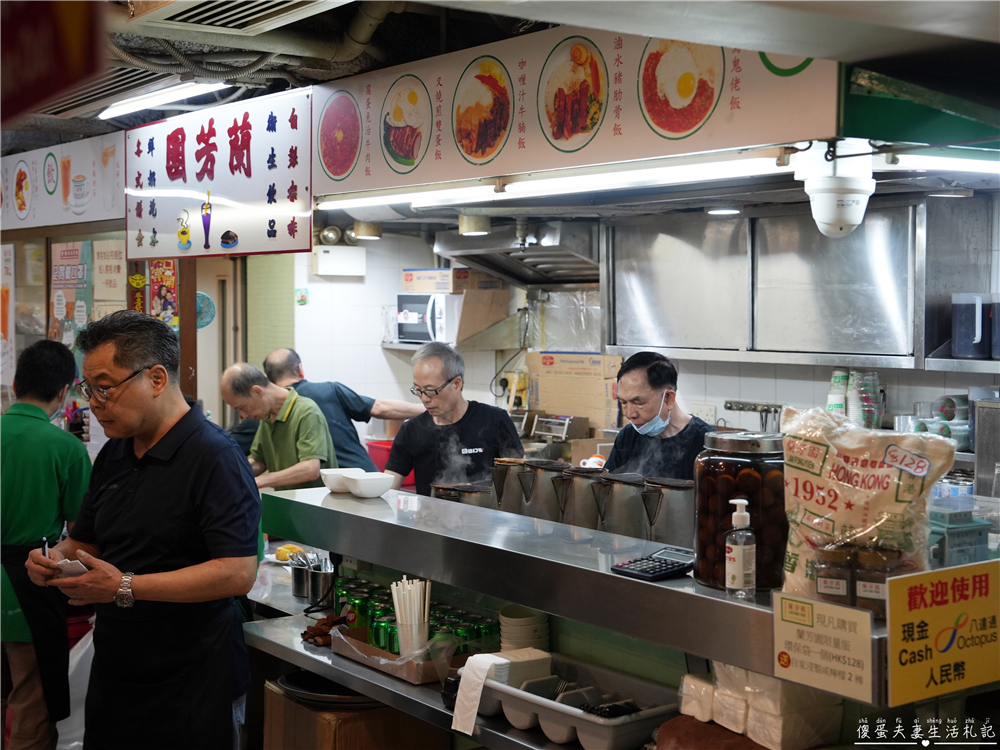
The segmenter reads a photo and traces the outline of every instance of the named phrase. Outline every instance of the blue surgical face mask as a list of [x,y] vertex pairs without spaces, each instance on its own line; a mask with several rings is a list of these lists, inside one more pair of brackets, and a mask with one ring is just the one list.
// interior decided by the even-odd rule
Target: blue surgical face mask
[[665,400],[666,390],[664,390],[660,406],[656,415],[653,419],[641,426],[637,426],[633,423],[630,425],[640,434],[646,436],[656,436],[661,434],[667,427],[670,423],[671,416],[669,412],[666,421],[660,416]]

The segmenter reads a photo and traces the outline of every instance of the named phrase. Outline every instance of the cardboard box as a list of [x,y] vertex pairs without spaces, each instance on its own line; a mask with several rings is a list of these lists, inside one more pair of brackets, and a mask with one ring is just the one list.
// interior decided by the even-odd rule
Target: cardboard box
[[529,371],[540,375],[575,376],[605,379],[615,379],[623,361],[622,357],[595,353],[551,352],[529,352],[526,356],[526,364]]
[[478,290],[468,289],[463,292],[463,304],[455,343],[461,342],[503,320],[507,317],[510,297],[510,290]]
[[[331,649],[336,653],[416,685],[442,681],[435,665],[432,661],[419,662],[410,660],[398,664],[401,657],[367,644],[367,628],[352,628],[342,631],[346,640],[334,636],[331,642]],[[455,669],[462,667],[469,658],[469,653],[452,656],[450,668]]]
[[499,279],[469,268],[433,268],[431,269],[403,269],[402,274],[402,293],[460,293],[467,290],[499,290],[503,288],[503,282]]
[[389,750],[450,750],[450,736],[448,732],[388,706],[384,707],[356,710],[326,710],[298,702],[283,692],[277,684],[268,680],[265,684],[264,723],[264,750]]
[[591,410],[617,408],[617,381],[613,379],[599,379],[583,377],[540,375],[533,373],[529,379],[529,403],[552,414],[552,408],[565,413],[565,409],[582,408]]
[[606,460],[609,456],[614,444],[614,440],[610,438],[595,438],[591,439],[571,440],[571,460],[574,466],[580,466],[581,460],[588,459],[593,455],[598,454],[604,456]]

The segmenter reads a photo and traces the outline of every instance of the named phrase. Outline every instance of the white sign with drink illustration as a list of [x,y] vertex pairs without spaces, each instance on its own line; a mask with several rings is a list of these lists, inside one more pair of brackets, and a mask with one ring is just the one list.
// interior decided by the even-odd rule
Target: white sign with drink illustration
[[125,133],[119,132],[4,157],[0,161],[2,176],[0,196],[0,216],[5,229],[42,227],[122,218],[126,215],[123,179]]

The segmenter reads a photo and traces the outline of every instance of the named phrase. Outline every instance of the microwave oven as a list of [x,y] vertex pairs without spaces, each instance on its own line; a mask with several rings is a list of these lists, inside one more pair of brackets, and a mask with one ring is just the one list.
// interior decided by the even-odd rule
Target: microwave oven
[[452,344],[456,342],[463,301],[463,294],[398,294],[397,299],[397,322],[398,340],[402,343],[424,343],[436,341]]

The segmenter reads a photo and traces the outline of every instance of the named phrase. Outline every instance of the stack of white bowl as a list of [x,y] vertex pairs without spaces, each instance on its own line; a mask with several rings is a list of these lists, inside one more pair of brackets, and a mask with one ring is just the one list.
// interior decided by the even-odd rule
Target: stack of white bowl
[[511,651],[529,647],[545,651],[549,651],[549,632],[548,615],[519,605],[509,605],[500,610],[499,614],[501,637],[501,651]]

